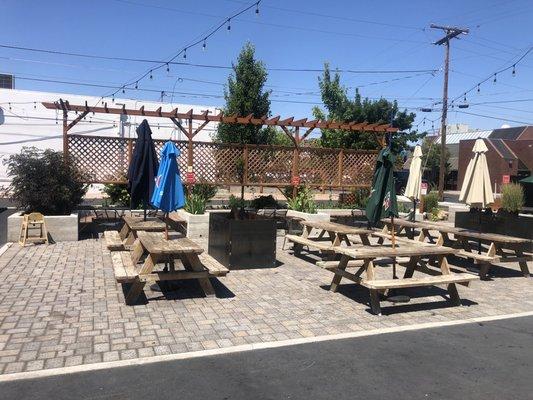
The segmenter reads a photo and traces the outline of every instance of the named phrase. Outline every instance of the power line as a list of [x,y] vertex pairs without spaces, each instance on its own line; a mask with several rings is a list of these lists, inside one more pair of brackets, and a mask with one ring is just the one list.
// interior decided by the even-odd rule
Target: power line
[[509,122],[517,123],[527,125],[533,125],[533,122],[528,122],[520,121],[512,119],[501,118],[497,117],[480,114],[463,111],[455,111],[458,113],[466,114],[491,119],[504,121]]
[[[104,56],[92,54],[67,52],[52,50],[0,44],[0,48],[5,48],[18,50],[69,56],[96,59],[120,61],[146,63],[154,64],[186,66],[214,69],[222,69],[231,70],[233,66],[207,64],[173,61],[166,61],[150,59],[133,58],[109,56]],[[335,68],[336,71],[342,73],[367,74],[386,74],[409,73],[434,73],[439,71],[432,69],[378,70],[360,70],[348,68]],[[303,68],[267,67],[267,71],[282,72],[308,72],[319,73],[325,70],[322,68]]]

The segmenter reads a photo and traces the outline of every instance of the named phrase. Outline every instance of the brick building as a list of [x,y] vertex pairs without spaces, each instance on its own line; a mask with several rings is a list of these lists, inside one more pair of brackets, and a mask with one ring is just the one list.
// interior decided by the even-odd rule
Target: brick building
[[[511,181],[516,181],[532,174],[533,168],[533,126],[518,127],[495,129],[490,134],[483,138],[488,149],[487,155],[487,161],[493,189],[499,192],[502,184]],[[469,139],[467,140],[460,140],[459,145],[458,163],[457,188],[461,188],[467,166],[470,160],[475,139]]]

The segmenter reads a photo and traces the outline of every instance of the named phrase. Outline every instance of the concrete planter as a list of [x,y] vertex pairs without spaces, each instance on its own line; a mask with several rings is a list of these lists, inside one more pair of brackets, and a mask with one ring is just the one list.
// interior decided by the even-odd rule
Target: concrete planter
[[[78,227],[79,217],[77,212],[68,215],[52,216],[45,216],[45,221],[49,236],[53,242],[72,241],[78,241]],[[18,242],[19,238],[20,230],[23,218],[22,213],[18,212],[8,217],[8,225],[7,240],[11,242]]]
[[193,214],[181,209],[176,211],[176,214],[187,223],[186,232],[185,232],[187,237],[193,239],[204,238],[208,238],[209,232],[209,213],[199,214]]

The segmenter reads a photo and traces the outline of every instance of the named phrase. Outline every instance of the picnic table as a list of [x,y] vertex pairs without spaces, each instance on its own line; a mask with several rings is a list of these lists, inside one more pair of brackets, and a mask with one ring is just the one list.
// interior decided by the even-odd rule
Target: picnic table
[[143,217],[124,216],[123,219],[125,223],[121,230],[119,234],[121,239],[124,243],[124,245],[130,245],[134,242],[137,237],[137,232],[141,231],[150,232],[161,232],[165,231],[166,224],[158,218],[154,217],[147,217],[145,221]]
[[[370,245],[369,236],[374,232],[363,228],[354,227],[327,221],[314,221],[304,220],[299,223],[304,227],[301,236],[289,234],[285,235],[285,241],[290,241],[294,243],[294,247],[295,253],[299,253],[303,246],[316,248],[322,252],[331,254],[333,247],[340,246],[343,241],[349,246],[353,245],[348,236],[349,235],[358,235],[364,245]],[[311,238],[310,235],[314,229],[319,231],[318,237]],[[331,243],[327,243],[322,240],[327,233]]]
[[[527,263],[533,257],[524,253],[524,247],[530,243],[529,239],[491,233],[487,233],[430,222],[414,222],[396,218],[394,222],[395,230],[398,234],[404,229],[409,228],[416,229],[420,231],[418,239],[421,243],[427,240],[438,245],[449,246],[461,251],[453,254],[460,257],[473,259],[476,263],[480,265],[480,277],[485,278],[491,265],[496,262],[518,262],[522,272],[525,277],[530,277],[530,272]],[[487,251],[479,252],[475,252],[470,243],[472,241],[476,241],[488,244],[489,246]],[[381,221],[384,222],[389,231],[391,228],[391,221],[385,219]],[[438,237],[436,238],[432,235],[431,231],[438,231]],[[453,234],[453,239],[449,236]]]
[[[185,279],[196,279],[207,298],[214,296],[215,292],[209,278],[225,276],[229,272],[226,267],[204,252],[203,248],[186,237],[182,237],[175,239],[167,240],[161,232],[155,232],[137,231],[137,237],[131,251],[117,251],[111,252],[116,280],[121,283],[131,283],[131,286],[125,296],[127,305],[134,303],[143,290],[147,282],[184,280]],[[157,266],[162,263],[169,263],[168,269],[162,270]],[[181,261],[182,268],[177,268],[175,260]],[[145,257],[140,267],[136,264]]]
[[[455,250],[451,248],[442,246],[424,246],[413,241],[409,245],[403,241],[401,246],[392,247],[382,245],[359,248],[338,246],[334,248],[334,252],[341,255],[340,262],[333,261],[319,262],[318,265],[334,273],[333,279],[330,287],[331,291],[336,292],[343,277],[369,289],[371,310],[374,314],[381,315],[380,292],[384,292],[390,289],[413,287],[421,287],[439,285],[446,285],[451,300],[454,305],[460,305],[460,299],[456,284],[468,285],[470,281],[478,279],[475,275],[464,273],[452,273],[449,267],[446,256],[453,254]],[[403,278],[397,279],[376,279],[374,264],[376,259],[380,259],[381,263],[394,263],[398,257],[405,257],[409,260],[404,264],[406,268]],[[430,263],[435,260],[441,272],[430,270],[421,263],[422,258],[428,258]],[[429,275],[420,277],[413,277],[415,270]],[[346,269],[352,267],[359,268],[354,272],[348,272]]]

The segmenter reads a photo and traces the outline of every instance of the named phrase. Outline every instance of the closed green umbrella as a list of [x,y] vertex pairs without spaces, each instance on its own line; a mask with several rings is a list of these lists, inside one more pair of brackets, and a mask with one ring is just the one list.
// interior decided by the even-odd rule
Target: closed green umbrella
[[[397,198],[395,188],[393,172],[394,167],[395,157],[389,145],[381,150],[378,155],[372,183],[372,188],[366,210],[366,215],[370,225],[375,226],[382,218],[391,218],[392,247],[395,248],[394,217],[398,217]],[[396,278],[396,264],[394,261],[393,266],[393,278]]]
[[373,177],[372,188],[366,210],[366,215],[370,225],[375,226],[382,218],[389,218],[398,217],[398,213],[397,200],[394,182],[393,171],[395,157],[389,146],[381,150],[378,156]]

